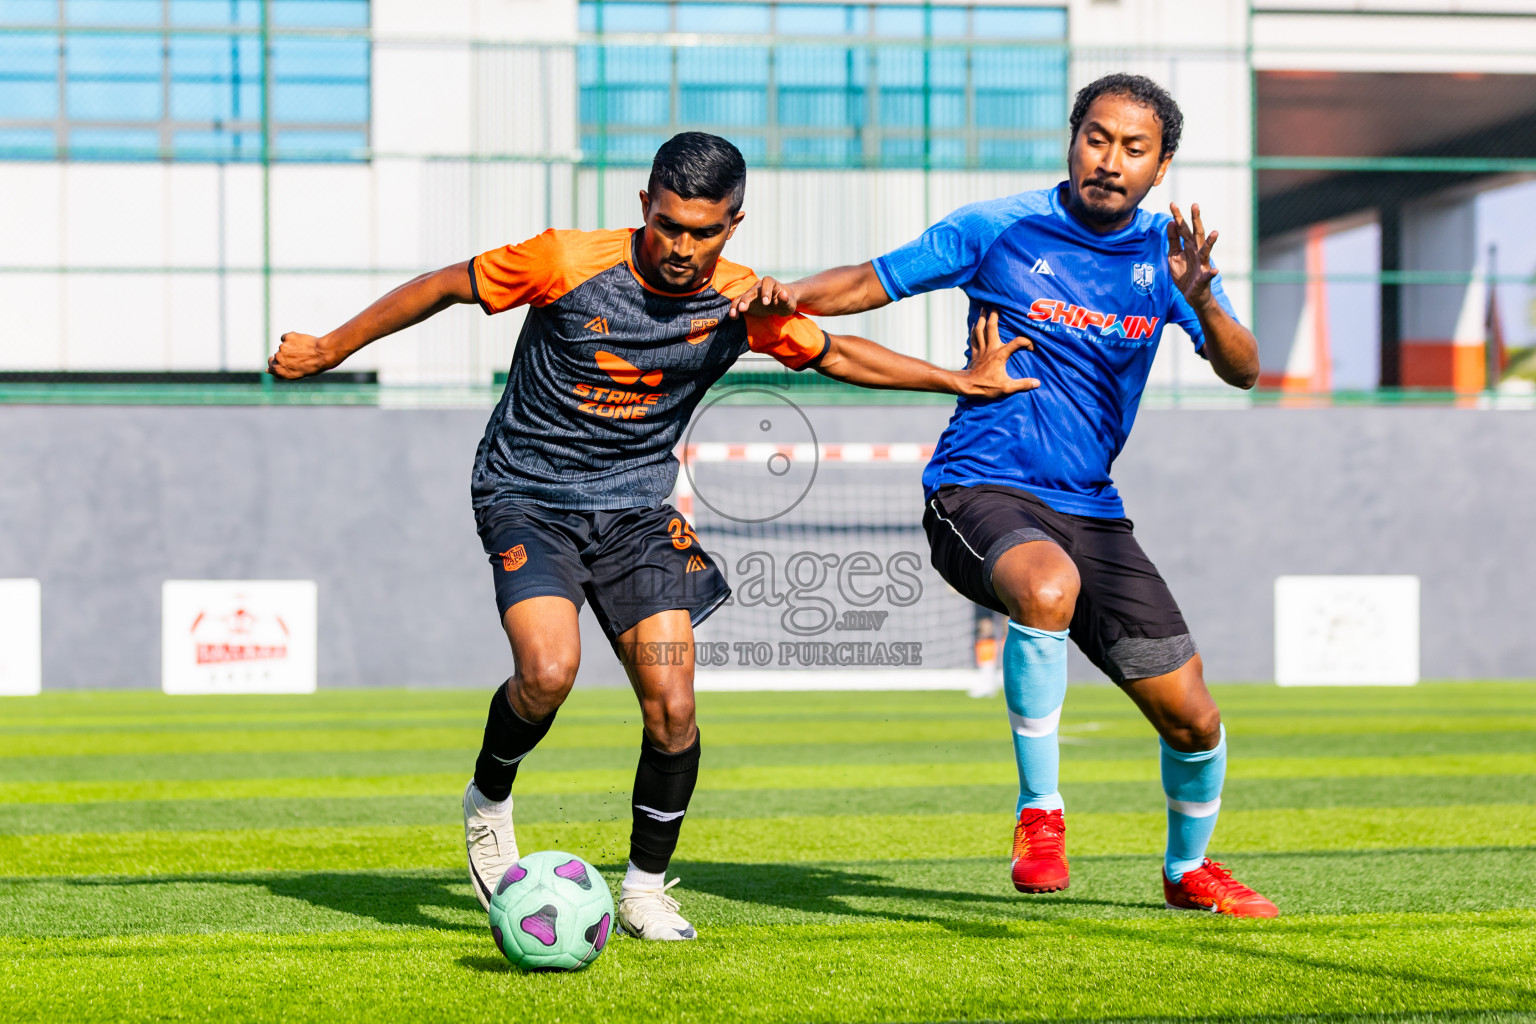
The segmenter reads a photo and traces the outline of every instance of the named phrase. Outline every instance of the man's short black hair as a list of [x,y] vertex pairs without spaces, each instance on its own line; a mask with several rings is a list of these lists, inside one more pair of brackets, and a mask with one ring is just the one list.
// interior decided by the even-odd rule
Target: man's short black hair
[[1122,96],[1151,109],[1161,128],[1160,160],[1172,154],[1178,147],[1182,133],[1183,117],[1178,105],[1167,91],[1155,82],[1143,76],[1119,73],[1102,76],[1077,92],[1069,119],[1071,138],[1074,143],[1079,130],[1089,108],[1095,100],[1105,95]]
[[653,196],[662,188],[684,199],[700,198],[713,202],[729,198],[732,216],[741,209],[745,194],[746,166],[742,153],[728,140],[712,134],[691,131],[677,134],[659,148],[654,158],[647,190]]

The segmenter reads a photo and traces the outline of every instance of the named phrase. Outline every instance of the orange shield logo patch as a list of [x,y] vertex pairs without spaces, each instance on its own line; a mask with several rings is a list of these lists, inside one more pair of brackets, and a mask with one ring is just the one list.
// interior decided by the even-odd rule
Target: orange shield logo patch
[[691,324],[691,331],[686,337],[686,341],[690,344],[697,345],[706,339],[720,321],[716,319],[692,319]]
[[517,570],[526,563],[527,557],[524,545],[518,544],[505,551],[500,553],[504,570],[509,572]]

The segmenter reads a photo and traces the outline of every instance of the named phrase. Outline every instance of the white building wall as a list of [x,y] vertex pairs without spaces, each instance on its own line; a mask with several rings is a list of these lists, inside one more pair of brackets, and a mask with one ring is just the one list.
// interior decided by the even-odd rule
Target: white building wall
[[23,163],[0,163],[0,267],[38,267],[38,272],[0,273],[0,366],[22,369],[55,369],[64,364],[63,324],[65,320],[63,278],[50,270],[63,262],[60,197],[63,187],[62,167],[55,164]]
[[[271,175],[272,329],[324,332],[406,277],[551,226],[595,226],[596,172],[573,173],[566,161],[577,154],[573,52],[501,45],[575,39],[576,0],[374,0],[373,145],[377,155],[369,165],[277,165]],[[258,369],[276,338],[263,336],[261,170],[243,165],[0,163],[0,266],[36,272],[0,274],[0,369]],[[1222,231],[1216,257],[1240,317],[1252,323],[1253,199],[1246,165],[1252,139],[1250,66],[1265,69],[1536,73],[1536,0],[1257,0],[1252,16],[1243,0],[1068,0],[1073,89],[1112,69],[1144,72],[1171,88],[1186,112],[1185,139],[1166,182],[1148,198],[1149,209],[1200,202],[1207,224]],[[729,254],[767,273],[795,274],[868,257],[915,236],[928,223],[967,201],[1050,184],[1061,175],[758,171],[749,186],[748,217]],[[488,319],[468,311],[424,324],[354,359],[397,383],[486,380],[508,358],[520,319],[516,313]],[[960,296],[942,294],[829,326],[868,333],[904,350],[952,361],[962,349]],[[1172,330],[1154,369],[1154,386],[1210,384],[1210,370]],[[628,169],[604,174],[604,221],[610,226],[635,223],[640,174]],[[1512,240],[1504,272],[1528,272],[1530,261]],[[1509,292],[1504,316],[1524,322],[1525,293]],[[478,153],[510,156],[490,162],[438,158]],[[1405,309],[1408,338],[1419,314]]]
[[[373,143],[379,156],[369,164],[275,164],[270,176],[271,338],[263,337],[263,199],[260,167],[187,163],[0,163],[0,267],[38,268],[36,273],[0,273],[0,369],[149,370],[260,369],[282,330],[323,333],[414,272],[458,260],[544,226],[546,202],[536,200],[537,215],[507,217],[496,200],[510,194],[525,198],[545,177],[539,167],[424,161],[423,157],[490,149],[571,155],[575,130],[546,127],[574,121],[571,56],[537,56],[538,50],[478,50],[474,41],[571,40],[576,28],[575,0],[446,0],[428,5],[404,0],[374,0]],[[489,380],[488,345],[501,365],[510,349],[506,329],[484,334],[467,316],[414,331],[354,358],[349,365],[405,382],[463,381],[467,365]],[[492,222],[483,233],[468,229],[478,191],[487,194]]]
[[[50,369],[259,369],[282,331],[325,332],[407,277],[554,226],[595,227],[599,175],[606,226],[636,225],[643,174],[633,169],[573,172],[568,161],[577,154],[574,53],[503,44],[575,38],[576,0],[375,0],[372,162],[352,165],[277,164],[269,175],[271,282],[263,280],[263,200],[260,168],[202,164],[0,163],[0,266],[40,268],[36,274],[0,274],[0,367]],[[1107,70],[1143,70],[1173,89],[1189,115],[1184,144],[1169,179],[1148,203],[1198,202],[1225,236],[1218,256],[1235,275],[1229,291],[1247,316],[1248,176],[1228,165],[1247,156],[1247,78],[1239,59],[1247,7],[1233,0],[1127,0],[1116,3],[1070,0],[1071,41],[1086,50],[1071,68],[1073,88]],[[859,262],[916,236],[927,224],[966,202],[1052,184],[1062,174],[758,171],[749,184],[748,217],[729,254],[765,273],[796,275],[839,263]],[[468,312],[435,319],[354,357],[349,365],[397,383],[459,383],[486,379],[507,362],[522,317],[517,312],[490,319]],[[952,292],[828,325],[870,334],[901,350],[953,363],[963,355],[964,297]],[[1186,358],[1159,358],[1158,380],[1209,380],[1209,370],[1180,344],[1165,346]],[[272,337],[263,337],[263,300],[270,288]],[[495,153],[496,160],[453,159]]]
[[1536,0],[1482,0],[1478,2],[1393,0],[1383,3],[1366,0],[1257,0],[1252,18],[1253,65],[1256,69],[1354,71],[1359,72],[1536,73]]

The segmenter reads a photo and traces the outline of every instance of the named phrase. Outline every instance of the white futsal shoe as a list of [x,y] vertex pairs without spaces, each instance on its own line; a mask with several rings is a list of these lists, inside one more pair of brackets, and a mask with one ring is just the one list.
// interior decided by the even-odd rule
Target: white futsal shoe
[[518,862],[519,856],[514,833],[510,796],[505,814],[494,817],[483,815],[475,798],[477,791],[472,779],[465,789],[462,803],[469,873],[476,896],[483,908],[488,910],[491,898],[507,870]]
[[691,940],[698,936],[692,925],[679,914],[679,903],[667,892],[681,880],[674,879],[660,888],[645,889],[622,887],[617,909],[618,922],[627,934],[640,939],[668,941]]

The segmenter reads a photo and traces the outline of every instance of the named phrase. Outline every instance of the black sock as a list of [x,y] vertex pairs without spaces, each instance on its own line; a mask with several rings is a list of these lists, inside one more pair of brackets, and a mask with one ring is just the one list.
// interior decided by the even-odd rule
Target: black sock
[[508,799],[521,759],[536,746],[549,731],[557,712],[553,712],[541,722],[533,723],[526,721],[513,711],[508,698],[508,685],[504,683],[493,695],[483,736],[482,748],[476,762],[474,777],[475,785],[487,800],[500,801]]
[[697,738],[689,748],[677,753],[665,753],[643,734],[632,799],[633,824],[631,838],[630,859],[640,870],[659,873],[665,871],[677,844],[684,815],[697,781],[701,742]]

